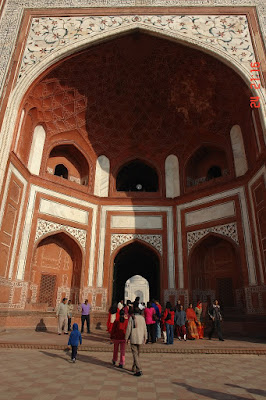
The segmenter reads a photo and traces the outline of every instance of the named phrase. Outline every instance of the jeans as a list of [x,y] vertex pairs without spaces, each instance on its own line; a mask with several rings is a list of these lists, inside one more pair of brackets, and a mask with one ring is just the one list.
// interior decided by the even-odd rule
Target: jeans
[[72,348],[72,353],[71,357],[72,361],[74,359],[76,359],[77,355],[77,350],[78,346],[71,346]]
[[161,338],[161,332],[160,321],[157,321],[156,324],[156,338]]
[[174,328],[174,326],[167,323],[166,324],[167,340],[167,344],[173,344]]
[[90,333],[90,315],[82,315],[81,318],[82,325],[81,328],[81,332],[85,331],[84,330],[84,324],[86,320],[87,328],[87,332]]

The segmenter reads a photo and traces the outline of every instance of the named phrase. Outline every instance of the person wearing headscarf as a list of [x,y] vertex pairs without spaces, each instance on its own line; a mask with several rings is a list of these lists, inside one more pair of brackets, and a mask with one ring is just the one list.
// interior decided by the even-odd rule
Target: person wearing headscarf
[[193,308],[193,304],[191,303],[190,302],[189,307],[186,311],[187,325],[187,338],[191,340],[199,339],[199,336],[197,328],[197,318],[195,312]]
[[197,328],[199,336],[199,339],[203,339],[204,337],[204,326],[202,320],[202,302],[200,301],[198,301],[197,306],[195,308],[195,312],[197,320]]
[[111,336],[111,340],[113,341],[114,345],[113,357],[112,361],[113,365],[115,365],[117,361],[118,357],[119,345],[120,347],[120,357],[119,368],[123,368],[125,364],[125,347],[126,343],[125,336],[128,323],[128,319],[125,318],[125,313],[123,309],[121,309],[119,315],[119,320],[115,320],[112,327]]
[[109,311],[107,323],[107,330],[111,335],[112,327],[114,322],[119,319],[120,314],[119,313],[120,311],[117,306],[117,305],[116,301],[110,308]]

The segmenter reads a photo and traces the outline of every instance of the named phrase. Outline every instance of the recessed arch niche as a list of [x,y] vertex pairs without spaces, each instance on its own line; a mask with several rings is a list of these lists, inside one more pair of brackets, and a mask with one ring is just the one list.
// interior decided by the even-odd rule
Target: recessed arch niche
[[242,286],[244,281],[240,258],[235,246],[231,241],[226,238],[219,235],[209,234],[195,245],[189,258],[189,285],[194,301],[199,300],[210,302],[217,298],[224,308],[228,308],[236,306],[236,290]]
[[29,301],[45,304],[49,307],[55,307],[59,296],[60,298],[64,295],[71,299],[73,303],[77,304],[79,300],[81,282],[82,260],[82,253],[78,244],[70,236],[63,232],[59,232],[51,235],[41,240],[36,247],[33,258],[31,268],[31,284],[36,288],[35,299],[30,298]]
[[61,144],[54,147],[50,152],[49,157],[47,161],[47,170],[55,175],[83,185],[88,186],[89,168],[88,162],[85,157],[81,152],[75,145],[71,144]]
[[188,161],[186,165],[185,172],[185,181],[187,187],[197,186],[204,182],[213,180],[224,176],[228,176],[230,172],[228,161],[228,157],[224,149],[210,144],[206,144],[197,149],[191,156]]

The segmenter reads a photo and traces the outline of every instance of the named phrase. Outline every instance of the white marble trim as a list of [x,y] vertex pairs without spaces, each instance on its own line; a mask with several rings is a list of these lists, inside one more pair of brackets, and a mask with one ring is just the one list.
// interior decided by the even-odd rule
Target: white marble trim
[[154,206],[103,206],[101,210],[100,231],[99,249],[98,256],[98,264],[97,283],[97,287],[102,287],[103,283],[104,271],[104,262],[106,231],[107,227],[106,225],[107,215],[108,211],[131,212],[162,212],[162,211],[167,213],[167,235],[168,257],[168,285],[170,289],[175,289],[175,273],[174,250],[174,243],[173,224],[173,220],[172,207]]

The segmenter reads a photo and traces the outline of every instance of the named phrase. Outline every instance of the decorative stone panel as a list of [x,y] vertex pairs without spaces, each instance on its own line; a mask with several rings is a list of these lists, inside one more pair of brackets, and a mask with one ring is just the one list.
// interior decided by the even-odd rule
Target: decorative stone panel
[[31,293],[32,291],[31,298],[31,303],[36,303],[37,301],[37,295],[38,285],[34,284],[31,284],[30,287]]
[[209,298],[212,303],[214,302],[215,298],[215,291],[210,289],[208,290],[201,290],[197,289],[192,291],[192,300],[194,304],[196,304],[198,299],[199,299],[203,302],[207,302]]
[[164,306],[167,301],[169,301],[170,296],[173,297],[174,295],[174,303],[176,303],[171,305],[175,305],[177,302],[177,301],[181,296],[184,297],[184,309],[186,309],[188,307],[189,303],[189,299],[188,290],[184,289],[178,289],[176,290],[172,289],[168,289],[164,290]]
[[230,56],[237,62],[245,66],[248,71],[250,68],[250,63],[254,61],[254,53],[247,20],[246,15],[142,15],[126,15],[124,16],[99,16],[77,17],[45,17],[33,18],[23,56],[19,76],[20,79],[29,69],[33,65],[39,62],[50,54],[73,43],[89,41],[89,37],[104,33],[111,32],[115,34],[127,27],[131,27],[136,25],[136,28],[146,27],[167,32],[170,36],[179,37],[189,42],[198,43],[205,47],[211,47],[216,49],[226,57]]
[[153,247],[162,255],[163,251],[162,246],[162,236],[160,235],[137,234],[136,234],[112,234],[111,237],[111,253],[117,248],[123,244],[130,241],[134,239],[137,239],[145,242],[149,244]]
[[[10,299],[9,308],[16,309],[24,309],[25,307],[27,294],[28,288],[28,282],[14,281],[12,281],[10,296]],[[13,303],[13,299],[16,287],[17,288],[21,288],[21,290],[20,299],[18,303]]]
[[236,223],[228,223],[230,224],[221,225],[203,229],[190,232],[187,233],[187,248],[188,254],[189,254],[193,246],[202,238],[210,233],[216,233],[221,235],[226,236],[233,240],[238,246],[239,244],[237,228],[237,227]]
[[[84,299],[90,297],[89,294],[93,295],[92,296],[92,301],[91,303],[92,311],[103,311],[103,312],[107,311],[107,289],[103,288],[95,288],[97,289],[90,288],[86,288],[83,290],[82,299]],[[102,302],[101,306],[96,306],[96,298],[98,294],[101,294],[102,298]]]
[[53,222],[40,219],[38,219],[35,237],[35,242],[45,235],[51,233],[58,231],[65,231],[75,238],[80,244],[83,249],[85,250],[86,244],[86,240],[87,234],[85,230],[79,229],[69,226],[60,224]]
[[[263,286],[252,286],[244,288],[246,301],[246,306],[247,314],[266,314],[266,306],[264,300],[263,302],[263,297],[266,298],[266,285],[261,285]],[[253,300],[256,299],[256,302]]]

